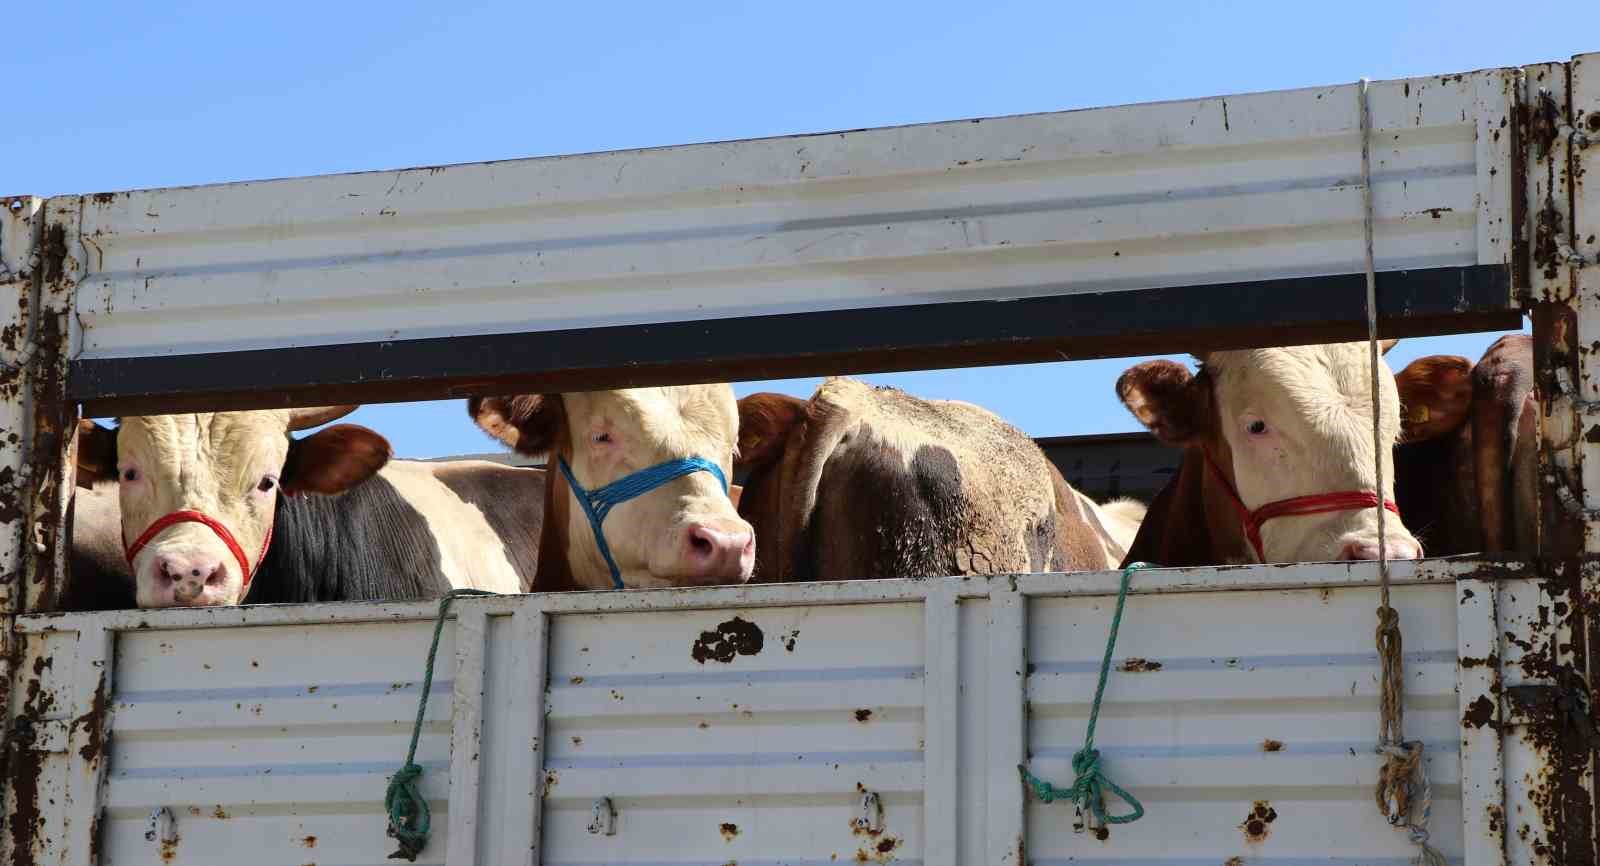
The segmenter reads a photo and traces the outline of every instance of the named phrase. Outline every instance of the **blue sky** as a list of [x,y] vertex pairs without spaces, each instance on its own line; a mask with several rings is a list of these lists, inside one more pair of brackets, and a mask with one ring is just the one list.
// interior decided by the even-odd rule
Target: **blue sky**
[[[1518,17],[1504,3],[1442,2],[1244,3],[896,2],[454,3],[26,3],[5,10],[8,32],[28,35],[0,54],[7,122],[0,126],[0,193],[48,195],[488,160],[1056,110],[1527,64],[1600,49],[1600,3],[1584,0],[1541,4],[1538,16]],[[1111,387],[1131,359],[1116,360],[873,376],[924,396],[961,398],[988,406],[1035,436],[1134,430]],[[456,403],[365,406],[353,418],[388,435],[402,456],[426,456],[492,450]],[[1405,341],[1389,356],[1395,367],[1425,353],[1481,354],[1492,334]],[[807,395],[817,380],[739,384],[739,394],[768,389]]]

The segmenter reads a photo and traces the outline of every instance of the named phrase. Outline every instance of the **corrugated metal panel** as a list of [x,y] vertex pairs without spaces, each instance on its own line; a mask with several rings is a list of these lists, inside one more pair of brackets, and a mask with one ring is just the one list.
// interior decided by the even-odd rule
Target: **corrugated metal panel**
[[[1071,833],[1070,806],[1024,803],[1018,763],[1062,784],[1081,737],[1118,578],[1115,573],[571,594],[457,601],[456,620],[446,626],[419,756],[436,821],[421,862],[586,864],[899,862],[933,864],[1186,863],[1249,860],[1401,864],[1413,850],[1375,811],[1376,660],[1372,649],[1373,565],[1141,571],[1124,622],[1098,739],[1108,773],[1144,800],[1149,816],[1102,839]],[[434,605],[355,604],[23,617],[27,664],[37,664],[39,729],[62,728],[34,774],[47,854],[78,863],[94,836],[109,863],[380,863],[394,843],[384,837],[383,789],[404,755]],[[1463,856],[1461,710],[1483,683],[1457,677],[1457,647],[1495,635],[1494,605],[1467,604],[1456,579],[1495,594],[1529,587],[1479,563],[1395,564],[1407,653],[1407,733],[1427,743],[1433,793],[1433,843],[1455,859]],[[82,746],[98,741],[93,718],[108,721],[111,762],[100,796]],[[108,715],[94,710],[95,634],[115,669]],[[165,806],[176,816],[176,843],[147,840],[151,811]],[[587,831],[598,798],[615,805],[614,835]],[[880,797],[882,826],[856,828],[864,791]],[[1272,816],[1255,842],[1242,829],[1259,800]],[[1525,771],[1508,752],[1507,772]]]
[[[432,628],[427,621],[325,625],[300,624],[193,630],[158,628],[121,631],[116,642],[116,685],[112,695],[111,769],[107,775],[101,846],[112,863],[380,863],[395,846],[385,835],[384,793],[388,778],[403,761],[419,696],[421,662]],[[436,813],[434,842],[418,862],[443,863],[447,846],[454,626],[445,630],[417,760],[426,770],[421,788]],[[178,841],[164,845],[146,838],[151,811],[165,807],[175,815]]]
[[[110,358],[645,323],[949,301],[1011,298],[1362,272],[1362,209],[1357,88],[1349,85],[1071,112],[589,155],[86,196],[82,200],[79,318],[84,359]],[[1510,139],[1513,69],[1379,83],[1372,87],[1377,266],[1382,270],[1503,265],[1510,257]]]
[[[1375,590],[1360,588],[1130,599],[1096,738],[1108,776],[1143,799],[1148,814],[1135,825],[1109,827],[1106,839],[1072,832],[1071,804],[1029,805],[1028,856],[1038,866],[1082,862],[1177,863],[1246,860],[1403,865],[1416,855],[1405,834],[1391,831],[1374,806],[1378,693],[1372,631]],[[1452,859],[1462,854],[1459,759],[1460,725],[1456,694],[1456,592],[1447,584],[1396,589],[1393,597],[1405,636],[1407,736],[1424,741],[1433,793],[1433,845]],[[1070,760],[1082,742],[1115,598],[1038,600],[1029,610],[1029,744],[1034,772],[1065,786],[1072,778]],[[1113,799],[1111,812],[1126,810]]]

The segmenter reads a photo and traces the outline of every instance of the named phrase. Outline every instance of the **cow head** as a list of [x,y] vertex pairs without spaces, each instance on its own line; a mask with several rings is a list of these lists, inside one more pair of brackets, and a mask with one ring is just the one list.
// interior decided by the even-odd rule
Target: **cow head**
[[122,539],[129,552],[140,607],[227,605],[241,603],[270,540],[279,494],[336,494],[363,482],[381,468],[390,457],[390,445],[381,435],[358,425],[336,425],[300,439],[290,438],[290,431],[314,427],[349,413],[355,406],[304,409],[125,417],[113,430],[82,420],[79,431],[78,475],[83,482],[118,480]]
[[[637,472],[697,458],[714,463],[726,479],[730,475],[738,428],[738,415],[731,386],[721,384],[471,399],[467,410],[482,429],[521,454],[550,456],[552,465],[565,460],[576,482],[590,493]],[[612,588],[614,578],[595,534],[600,531],[625,587],[722,584],[748,581],[754,564],[754,535],[751,526],[738,515],[722,480],[709,471],[689,471],[615,505],[596,530],[561,471],[552,471],[549,497],[553,497],[545,524],[561,534],[562,543],[553,550],[541,543],[541,577],[545,575],[546,556],[564,553],[573,584],[592,589]]]
[[[1341,344],[1214,352],[1200,356],[1201,372],[1193,376],[1184,365],[1169,361],[1148,361],[1126,371],[1116,385],[1125,406],[1162,441],[1187,448],[1194,459],[1209,459],[1215,466],[1208,484],[1226,480],[1248,510],[1299,497],[1375,489],[1371,379],[1367,343]],[[1378,555],[1378,516],[1373,506],[1277,517],[1259,525],[1266,562],[1375,559]],[[1381,457],[1384,469],[1383,499],[1393,500],[1393,445],[1400,435],[1400,400],[1392,373],[1380,358],[1379,367]],[[1395,559],[1420,557],[1422,547],[1395,514],[1386,518],[1386,555]],[[1170,531],[1205,531],[1204,527],[1173,527]],[[1255,550],[1238,551],[1241,558],[1255,559]],[[1385,353],[1395,341],[1383,341]]]

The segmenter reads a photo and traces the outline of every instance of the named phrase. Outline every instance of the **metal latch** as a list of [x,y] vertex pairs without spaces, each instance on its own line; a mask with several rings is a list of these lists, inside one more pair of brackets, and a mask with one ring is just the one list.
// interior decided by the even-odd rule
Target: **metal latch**
[[883,829],[883,809],[880,797],[875,791],[862,791],[858,809],[858,816],[852,821],[852,825],[857,832],[881,833]]
[[35,721],[22,717],[14,723],[12,734],[16,743],[29,751],[48,753],[63,753],[67,750],[69,737],[68,722],[64,720],[41,720]]
[[178,839],[174,813],[167,807],[163,806],[153,810],[149,818],[149,825],[145,835],[147,841],[168,845],[175,844]]
[[593,804],[592,819],[587,828],[589,834],[611,836],[615,836],[615,824],[616,814],[614,806],[610,798],[603,797],[595,800]]
[[[1593,750],[1600,746],[1600,732],[1594,723],[1588,683],[1579,675],[1572,671],[1564,677],[1565,687],[1552,684],[1525,684],[1506,687],[1505,693],[1513,708],[1528,724],[1535,717],[1554,718],[1559,720],[1563,736],[1572,738],[1586,750]],[[1550,715],[1534,712],[1543,707]]]

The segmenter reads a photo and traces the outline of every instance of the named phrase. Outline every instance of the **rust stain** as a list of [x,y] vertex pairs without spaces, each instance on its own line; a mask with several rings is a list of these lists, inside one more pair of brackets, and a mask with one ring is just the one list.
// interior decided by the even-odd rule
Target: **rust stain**
[[1262,741],[1261,747],[1263,752],[1280,752],[1285,748],[1285,744],[1281,741],[1269,738]]
[[174,837],[169,841],[164,840],[160,844],[160,857],[163,863],[170,863],[176,858],[178,845],[182,838],[174,833]]
[[220,804],[213,809],[212,817],[219,820],[229,820],[232,816],[228,814]]
[[720,824],[720,832],[725,841],[732,842],[739,834],[739,829],[736,824],[729,822],[724,822]]
[[691,648],[691,657],[702,665],[709,661],[731,663],[737,655],[757,655],[764,647],[764,634],[758,626],[736,616],[718,625],[717,630],[702,632]]
[[571,684],[576,685],[582,684],[584,681],[584,676],[573,676],[570,680]]
[[790,652],[794,652],[797,640],[800,635],[799,629],[794,629],[779,639],[783,644],[786,651]]
[[854,717],[857,722],[864,723],[869,722],[873,715],[872,709],[857,709],[854,713]]
[[553,770],[547,770],[543,793],[547,799],[551,792],[559,783],[559,775],[557,771]]
[[576,747],[581,746],[584,740],[579,736],[572,736],[571,739],[572,744]]
[[1119,671],[1131,673],[1160,671],[1163,667],[1160,662],[1136,657],[1130,657],[1117,667]]
[[1498,728],[1498,724],[1493,718],[1495,707],[1493,702],[1483,695],[1479,695],[1468,707],[1462,716],[1462,723],[1464,727],[1476,729],[1485,727]]
[[1233,856],[1224,861],[1223,866],[1244,866],[1244,859],[1239,856]]
[[1239,829],[1243,831],[1246,841],[1252,843],[1260,843],[1265,841],[1270,834],[1270,826],[1278,816],[1269,801],[1263,800],[1254,801],[1252,810],[1240,824]]
[[318,838],[314,835],[307,835],[301,841],[303,846],[308,849],[315,848],[318,842]]
[[103,669],[92,697],[90,709],[73,720],[71,728],[84,730],[86,741],[80,750],[80,757],[92,767],[103,755],[107,737],[106,724],[109,708],[105,678]]

